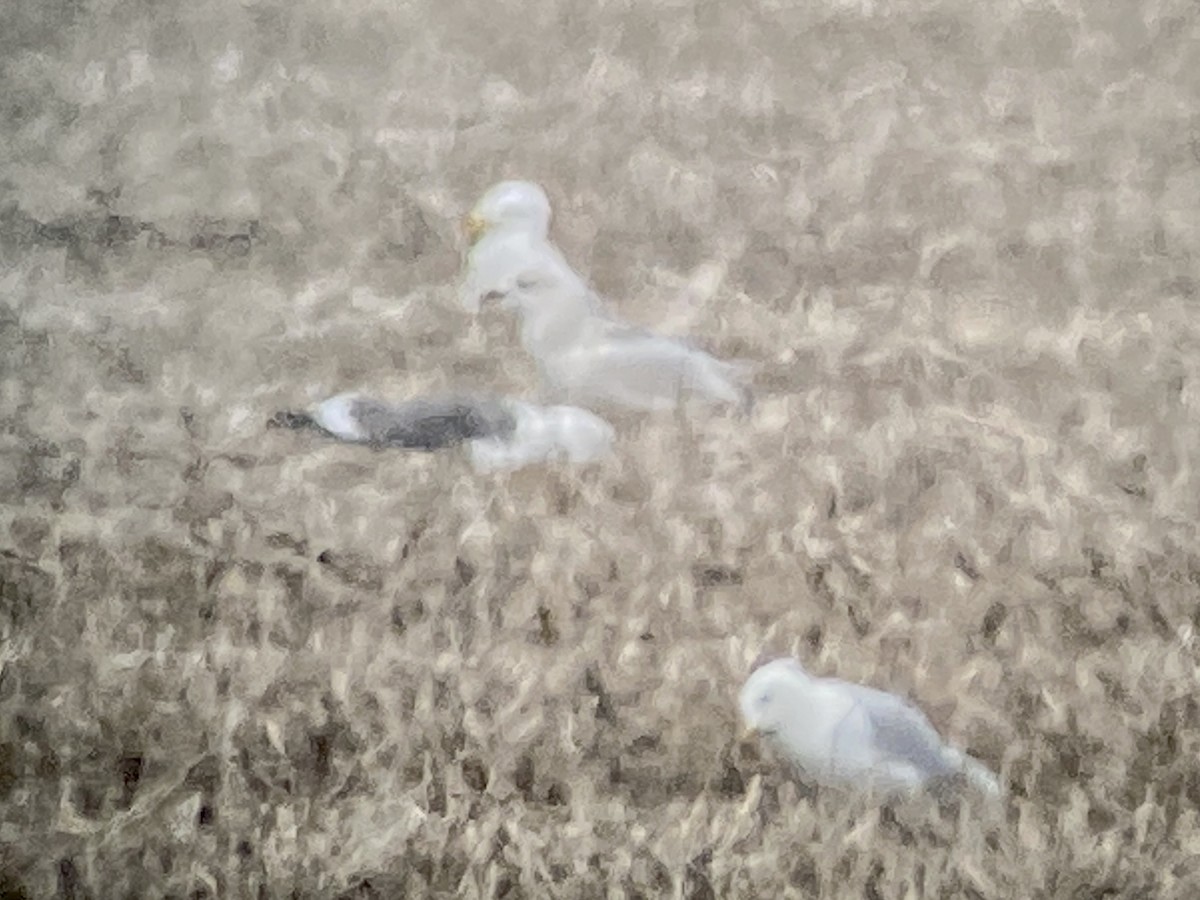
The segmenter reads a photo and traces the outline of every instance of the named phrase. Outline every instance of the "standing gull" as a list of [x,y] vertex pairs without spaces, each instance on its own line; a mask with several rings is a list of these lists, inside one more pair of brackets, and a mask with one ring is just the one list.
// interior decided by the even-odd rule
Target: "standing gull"
[[783,658],[762,664],[753,671],[740,692],[740,708],[750,730],[769,737],[809,780],[828,786],[854,786],[887,794],[911,792],[959,774],[986,795],[1000,794],[998,778],[983,765],[943,741],[922,712],[898,696],[855,683],[811,676],[795,659]]
[[342,394],[319,403],[311,412],[280,411],[268,423],[269,427],[311,428],[339,440],[373,446],[432,451],[467,444],[472,462],[477,471],[511,470],[538,463],[559,460],[571,463],[589,463],[609,454],[614,434],[608,423],[588,411],[570,406],[539,406],[510,398],[460,394],[418,399],[394,405],[355,394]]
[[750,407],[750,392],[739,381],[739,367],[719,360],[691,344],[625,323],[604,312],[596,295],[547,238],[551,207],[543,190],[529,182],[502,182],[485,193],[467,219],[466,228],[472,244],[459,296],[467,309],[477,311],[484,300],[500,299],[505,308],[516,311],[521,319],[521,343],[537,363],[545,394],[557,400],[592,407],[612,407],[643,411],[668,410],[691,398],[712,406]]

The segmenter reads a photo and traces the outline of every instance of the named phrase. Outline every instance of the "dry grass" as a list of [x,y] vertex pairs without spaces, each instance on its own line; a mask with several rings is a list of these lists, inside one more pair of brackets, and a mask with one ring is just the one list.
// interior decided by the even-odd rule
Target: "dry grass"
[[[1200,616],[1200,315],[1196,308],[1200,141],[1199,29],[1191,0],[1099,4],[884,0],[833,4],[273,2],[57,2],[0,11],[2,428],[0,454],[0,858],[5,896],[181,896],[1194,897],[1200,889],[1200,777],[1195,630]],[[493,383],[528,392],[533,374],[502,320],[472,324],[454,307],[455,219],[483,186],[505,174],[542,180],[557,204],[556,238],[626,316],[698,334],[723,355],[757,361],[760,405],[750,420],[624,423],[618,460],[597,468],[476,477],[461,457],[375,453],[263,430],[273,410],[356,386],[385,395]],[[945,733],[1003,772],[1011,794],[1000,813],[911,802],[883,810],[805,791],[770,756],[736,744],[735,690],[763,647],[799,653],[811,668],[913,695]]]

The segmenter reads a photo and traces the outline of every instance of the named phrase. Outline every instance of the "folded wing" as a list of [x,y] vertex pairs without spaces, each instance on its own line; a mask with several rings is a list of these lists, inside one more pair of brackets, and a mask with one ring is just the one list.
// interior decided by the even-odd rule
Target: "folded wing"
[[749,393],[737,380],[735,367],[681,341],[630,327],[612,326],[591,340],[573,342],[539,360],[547,387],[553,392],[561,392],[571,403],[607,403],[635,410],[654,411],[674,408],[682,401],[694,398],[713,404],[727,404],[745,407],[750,403]]
[[487,397],[456,397],[428,398],[393,404],[346,393],[323,401],[311,413],[279,412],[270,422],[277,427],[311,428],[344,441],[389,447],[430,451],[455,446],[471,439],[502,436],[511,432],[515,426],[514,418],[501,402]]

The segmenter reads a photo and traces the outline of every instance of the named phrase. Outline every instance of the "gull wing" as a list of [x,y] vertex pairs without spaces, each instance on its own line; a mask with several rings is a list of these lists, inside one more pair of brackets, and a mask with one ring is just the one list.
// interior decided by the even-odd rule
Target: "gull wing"
[[373,446],[425,450],[429,451],[454,446],[475,438],[502,437],[510,433],[515,425],[514,418],[501,401],[488,397],[456,397],[426,398],[395,404],[353,395],[338,395],[319,404],[312,413],[282,411],[270,419],[268,426],[315,430],[345,442],[369,444]]
[[734,378],[734,367],[682,342],[633,327],[605,321],[595,340],[573,342],[543,362],[543,373],[551,388],[565,391],[569,397],[602,399],[635,409],[664,409],[674,407],[684,396],[697,395],[716,402],[745,405],[747,392]]
[[415,400],[396,405],[365,398],[355,399],[353,406],[353,415],[365,437],[361,439],[373,445],[427,450],[434,450],[456,445],[472,439],[498,436],[510,432],[514,424],[512,417],[500,403],[489,398],[446,397]]
[[909,766],[924,778],[940,777],[951,773],[957,768],[947,756],[942,739],[923,713],[916,707],[896,695],[861,685],[842,682],[843,687],[853,695],[857,709],[864,714],[869,725],[873,747],[880,763]]

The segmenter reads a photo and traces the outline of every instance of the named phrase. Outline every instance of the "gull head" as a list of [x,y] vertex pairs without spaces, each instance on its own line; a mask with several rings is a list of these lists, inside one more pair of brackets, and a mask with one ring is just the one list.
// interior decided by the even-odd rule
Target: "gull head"
[[487,233],[496,229],[506,229],[526,231],[544,238],[548,232],[551,215],[550,203],[545,191],[537,184],[525,181],[503,181],[488,189],[477,202],[465,220],[464,227],[469,245],[473,246]]
[[796,660],[789,658],[777,658],[756,665],[744,684],[739,697],[739,704],[746,727],[745,738],[753,734],[771,735],[783,729],[790,720],[795,718],[797,707],[803,707],[805,693],[812,679]]

